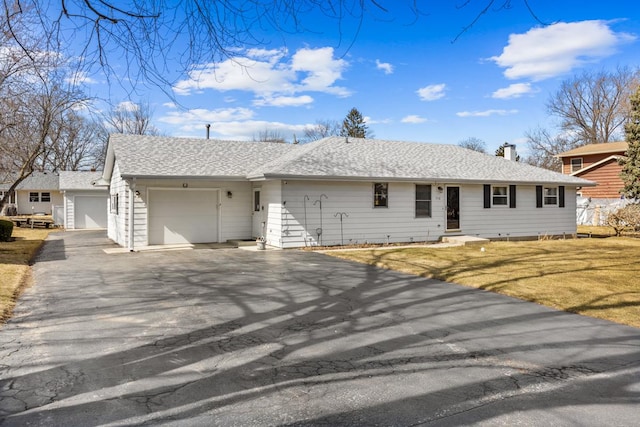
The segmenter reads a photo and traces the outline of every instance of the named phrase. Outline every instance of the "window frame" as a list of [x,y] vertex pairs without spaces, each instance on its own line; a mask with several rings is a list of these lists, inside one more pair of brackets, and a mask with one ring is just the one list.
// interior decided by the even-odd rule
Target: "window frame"
[[[559,191],[558,187],[551,187],[543,186],[543,206],[558,206],[559,204]],[[549,199],[555,199],[555,201],[550,203]],[[552,189],[554,194],[550,194]]]
[[[372,190],[373,190],[373,208],[389,208],[389,186],[388,182],[374,182]],[[381,203],[384,202],[384,204]]]
[[[583,158],[581,157],[577,157],[575,158],[571,158],[570,161],[570,173],[574,173],[582,169],[583,169],[583,163],[584,165]],[[579,161],[580,165],[580,167],[576,169],[574,165],[574,161]]]
[[253,192],[253,212],[260,212],[261,210],[261,189],[254,189]]
[[[430,184],[415,184],[415,199],[414,218],[432,218],[432,209],[433,189],[432,191],[433,186]],[[418,187],[428,187],[428,199],[418,199]],[[428,207],[427,209],[428,213],[424,214],[418,214],[418,203],[427,203]]]
[[[49,192],[41,192],[40,195],[40,202],[44,202],[49,203],[51,202],[51,193]],[[47,199],[46,201],[45,199],[45,194]]]
[[38,192],[29,192],[29,203],[39,203],[40,201],[40,193]]
[[[508,185],[492,185],[491,190],[491,206],[499,208],[510,208],[510,191]],[[504,189],[504,194],[496,194],[496,189]],[[499,200],[504,200],[504,203],[496,203],[496,197]]]
[[119,210],[118,206],[119,202],[119,194],[117,193],[113,193],[115,194],[111,194],[110,201],[110,213],[117,215],[118,215],[118,210]]

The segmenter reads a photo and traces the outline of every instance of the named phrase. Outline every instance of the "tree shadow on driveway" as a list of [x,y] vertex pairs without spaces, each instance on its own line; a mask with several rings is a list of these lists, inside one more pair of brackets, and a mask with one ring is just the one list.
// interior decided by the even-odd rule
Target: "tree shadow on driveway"
[[[107,256],[99,251],[70,251],[68,258],[36,268],[37,294],[32,292],[8,330],[2,331],[1,409],[6,425],[61,425],[136,424],[174,421],[213,424],[368,424],[403,425],[431,422],[467,423],[498,418],[540,420],[542,410],[549,421],[561,421],[580,410],[585,423],[599,419],[590,412],[616,406],[618,417],[631,416],[639,405],[640,337],[636,329],[560,312],[494,294],[338,260],[320,254],[291,251],[257,253],[234,250],[211,250]],[[76,243],[64,237],[70,247]]]

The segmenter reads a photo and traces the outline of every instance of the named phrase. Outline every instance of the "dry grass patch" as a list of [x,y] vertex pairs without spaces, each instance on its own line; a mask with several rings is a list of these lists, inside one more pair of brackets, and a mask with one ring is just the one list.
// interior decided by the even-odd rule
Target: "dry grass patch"
[[487,245],[484,253],[477,247],[377,249],[347,252],[327,252],[332,256],[361,262],[377,266],[496,292],[559,309],[625,324],[640,328],[640,262],[640,239],[620,238],[597,239],[554,240],[519,242],[493,242]]
[[10,316],[16,300],[24,286],[26,285],[30,270],[30,265],[35,255],[43,243],[44,240],[52,230],[46,229],[40,229],[20,228],[14,227],[12,235],[13,241],[9,242],[0,242],[0,322],[5,321]]

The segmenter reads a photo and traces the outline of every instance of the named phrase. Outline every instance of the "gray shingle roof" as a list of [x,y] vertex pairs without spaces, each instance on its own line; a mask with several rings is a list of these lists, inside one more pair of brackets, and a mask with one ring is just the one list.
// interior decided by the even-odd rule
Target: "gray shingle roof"
[[[17,190],[59,190],[59,177],[57,172],[34,172],[17,186]],[[15,177],[8,177],[4,182],[0,184],[0,190],[7,190],[13,184]]]
[[127,176],[166,177],[170,176],[185,177],[229,177],[246,178],[247,173],[263,163],[267,163],[296,148],[296,145],[276,143],[183,138],[114,134],[109,137],[122,175]]
[[345,142],[345,137],[331,137],[303,145],[259,142],[232,141],[129,135],[112,135],[109,139],[122,176],[153,177],[222,177],[241,179],[282,178],[352,179],[417,180],[442,182],[521,183],[548,183],[583,186],[596,185],[590,181],[490,155],[484,154],[453,145],[350,138]]
[[85,171],[61,171],[59,177],[59,182],[60,190],[93,190],[106,191],[106,187],[97,187],[93,186],[93,183],[101,178],[103,172]]
[[539,168],[530,165],[476,152],[454,145],[349,138],[347,144],[344,137],[330,137],[301,146],[277,159],[262,165],[249,173],[248,178],[271,177],[322,177],[356,179],[417,180],[433,180],[443,182],[476,182],[551,183],[583,186],[594,184],[589,181]]

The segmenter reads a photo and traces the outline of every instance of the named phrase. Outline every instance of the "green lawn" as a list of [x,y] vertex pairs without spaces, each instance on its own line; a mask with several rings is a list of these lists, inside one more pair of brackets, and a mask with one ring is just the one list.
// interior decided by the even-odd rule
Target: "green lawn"
[[528,241],[522,242],[492,242],[486,245],[484,253],[478,247],[384,249],[370,249],[349,252],[329,251],[329,255],[414,274],[487,290],[542,304],[562,310],[609,320],[640,328],[640,239],[610,237],[583,239]]

